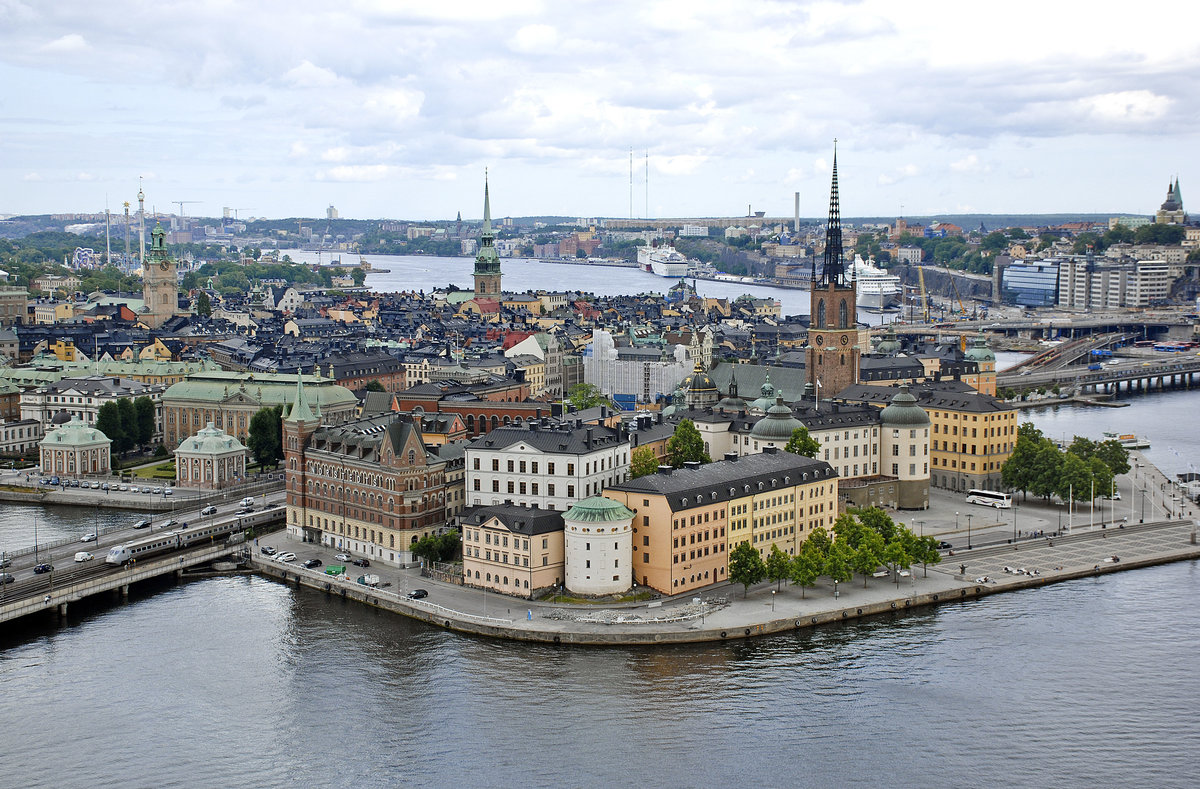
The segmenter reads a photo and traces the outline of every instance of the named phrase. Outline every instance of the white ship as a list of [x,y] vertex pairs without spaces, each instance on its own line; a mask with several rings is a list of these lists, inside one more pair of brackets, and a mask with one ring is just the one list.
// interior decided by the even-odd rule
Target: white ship
[[896,306],[899,302],[901,290],[901,281],[899,276],[890,274],[874,264],[873,260],[865,261],[859,255],[855,255],[853,266],[853,275],[857,285],[857,306],[865,310],[882,311]]
[[638,249],[638,265],[642,270],[662,277],[679,278],[686,276],[688,272],[689,263],[687,258],[670,246],[658,247],[660,248],[642,247]]

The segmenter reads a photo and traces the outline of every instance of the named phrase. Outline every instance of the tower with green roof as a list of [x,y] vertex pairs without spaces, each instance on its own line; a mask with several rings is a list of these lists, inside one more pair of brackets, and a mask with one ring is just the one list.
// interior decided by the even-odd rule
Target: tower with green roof
[[480,248],[476,257],[473,275],[475,286],[475,298],[500,300],[501,296],[501,265],[498,253],[494,245],[494,233],[492,229],[488,180],[485,172],[485,197],[483,227],[480,242]]

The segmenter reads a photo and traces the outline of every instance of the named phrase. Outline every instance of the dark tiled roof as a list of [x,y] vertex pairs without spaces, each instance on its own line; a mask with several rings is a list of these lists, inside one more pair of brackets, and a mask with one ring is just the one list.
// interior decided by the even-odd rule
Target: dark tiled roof
[[496,505],[482,505],[464,509],[458,516],[460,523],[464,525],[480,525],[495,517],[511,532],[527,535],[541,534],[562,531],[564,527],[562,513],[533,506],[528,507],[509,503]]

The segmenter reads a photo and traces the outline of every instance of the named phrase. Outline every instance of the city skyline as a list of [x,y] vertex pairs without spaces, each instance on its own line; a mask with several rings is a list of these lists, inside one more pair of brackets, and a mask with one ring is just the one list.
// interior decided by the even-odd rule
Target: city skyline
[[612,4],[464,3],[414,8],[364,0],[331,10],[323,4],[297,2],[285,16],[248,6],[231,13],[217,4],[148,8],[132,21],[111,9],[71,1],[44,8],[15,2],[0,10],[0,73],[9,87],[0,126],[2,213],[120,212],[143,176],[149,208],[213,217],[227,205],[250,217],[322,216],[331,203],[345,219],[474,217],[485,165],[491,168],[498,216],[737,216],[749,209],[789,217],[798,190],[802,216],[823,216],[834,137],[838,137],[847,216],[910,216],[969,213],[1153,213],[1176,175],[1187,189],[1186,152],[1195,142],[1196,99],[1187,92],[1200,46],[1181,37],[1163,39],[1152,15],[1077,15],[1070,9],[1016,2],[996,16],[964,16],[960,6],[932,1],[898,9],[880,3]]

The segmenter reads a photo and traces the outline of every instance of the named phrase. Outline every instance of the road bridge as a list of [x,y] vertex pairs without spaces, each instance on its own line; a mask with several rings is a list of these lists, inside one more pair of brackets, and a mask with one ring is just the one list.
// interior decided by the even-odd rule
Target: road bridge
[[1129,360],[1111,363],[1098,370],[1090,370],[1085,366],[1079,365],[1043,370],[1026,370],[1000,373],[997,377],[997,388],[1027,389],[1069,385],[1085,391],[1118,393],[1123,385],[1127,392],[1145,391],[1155,388],[1164,389],[1170,386],[1182,386],[1190,388],[1196,384],[1196,377],[1200,372],[1200,358],[1193,356],[1182,357],[1177,353],[1168,358],[1152,361]]
[[[57,610],[60,615],[65,615],[69,604],[101,593],[117,590],[126,598],[130,584],[170,574],[181,575],[185,569],[206,564],[241,551],[244,546],[243,540],[221,540],[216,543],[176,550],[121,566],[111,565],[104,561],[106,550],[95,544],[80,544],[73,541],[67,553],[58,556],[59,566],[46,573],[36,574],[33,570],[32,550],[17,552],[19,559],[13,559],[13,565],[2,571],[13,575],[13,582],[0,585],[0,623],[46,610]],[[282,505],[276,505],[258,512],[216,520],[217,523],[236,521],[244,529],[273,525],[284,521],[286,510]],[[73,555],[76,550],[92,550],[96,558],[82,563],[74,563]],[[52,549],[38,550],[38,560],[52,564],[56,558]],[[131,530],[126,538],[135,539],[142,535]]]

